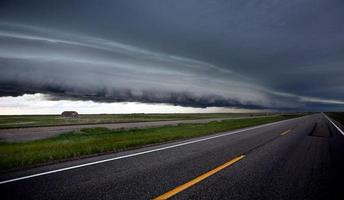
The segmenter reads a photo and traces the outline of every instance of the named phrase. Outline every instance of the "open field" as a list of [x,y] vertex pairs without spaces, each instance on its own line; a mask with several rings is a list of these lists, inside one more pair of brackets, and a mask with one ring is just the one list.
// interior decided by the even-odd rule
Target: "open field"
[[67,125],[90,124],[112,123],[135,122],[163,121],[172,120],[180,120],[199,119],[218,118],[241,117],[254,116],[267,115],[263,113],[210,113],[208,114],[109,114],[79,115],[79,117],[74,119],[72,118],[65,118],[58,115],[10,115],[12,116],[4,115],[0,115],[0,128],[16,128],[31,127],[48,126]]
[[1,170],[13,168],[18,168],[37,165],[49,162],[54,162],[63,160],[80,158],[82,156],[100,153],[118,151],[130,148],[140,147],[144,145],[167,142],[167,141],[193,137],[237,129],[267,123],[283,120],[300,116],[301,115],[280,115],[278,116],[271,116],[255,118],[225,120],[220,122],[212,122],[204,124],[182,124],[175,126],[165,126],[156,128],[121,130],[112,130],[104,128],[100,128],[84,129],[79,132],[66,133],[52,138],[30,142],[16,143],[0,143],[0,166]]
[[[79,132],[83,129],[92,128],[97,128],[101,127],[113,130],[124,130],[141,128],[142,129],[147,128],[160,127],[169,125],[188,124],[197,124],[208,123],[214,121],[221,121],[229,119],[234,119],[251,118],[253,117],[228,117],[226,118],[221,118],[199,119],[175,120],[152,121],[140,122],[127,122],[117,123],[95,124],[88,124],[70,125],[48,126],[35,127],[15,128],[8,128],[0,129],[0,141],[7,142],[25,142],[44,139],[54,137],[67,132]],[[267,117],[265,116],[255,116],[258,117]]]

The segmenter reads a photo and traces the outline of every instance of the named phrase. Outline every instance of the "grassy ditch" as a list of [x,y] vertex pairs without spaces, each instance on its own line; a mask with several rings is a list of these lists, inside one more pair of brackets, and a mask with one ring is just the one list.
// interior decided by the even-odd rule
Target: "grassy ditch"
[[60,161],[70,159],[76,159],[88,155],[100,153],[118,151],[150,144],[160,143],[174,140],[199,136],[226,131],[262,124],[283,120],[300,116],[301,115],[281,115],[267,117],[240,119],[233,119],[220,122],[212,122],[205,124],[182,124],[175,126],[166,126],[155,128],[124,130],[111,130],[104,128],[99,128],[85,129],[80,132],[73,132],[60,135],[52,138],[28,142],[18,143],[0,143],[0,167],[1,171],[13,168],[19,168]]
[[246,117],[270,115],[274,115],[274,113],[205,113],[203,114],[87,114],[81,115],[77,118],[65,118],[58,115],[0,115],[0,128],[19,128],[28,127],[49,126],[64,125],[87,124],[112,123],[133,122],[156,121],[177,120],[200,119],[215,118]]
[[344,125],[344,112],[333,112],[329,113],[326,113],[327,115],[343,125]]

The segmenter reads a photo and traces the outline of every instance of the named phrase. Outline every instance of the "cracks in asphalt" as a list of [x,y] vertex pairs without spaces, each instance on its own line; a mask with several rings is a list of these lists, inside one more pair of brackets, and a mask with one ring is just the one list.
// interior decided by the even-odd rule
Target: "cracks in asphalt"
[[[272,142],[277,139],[281,137],[284,137],[280,135],[278,135],[264,142],[259,144],[248,150],[242,153],[242,155],[247,155],[251,153],[255,150],[257,150],[257,149],[262,147],[271,142]],[[295,127],[294,127],[288,130],[293,131]]]

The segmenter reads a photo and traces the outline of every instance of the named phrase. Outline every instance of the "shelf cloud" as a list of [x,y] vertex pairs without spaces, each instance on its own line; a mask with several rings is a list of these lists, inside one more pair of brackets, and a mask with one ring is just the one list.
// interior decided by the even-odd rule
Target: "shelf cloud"
[[[0,7],[0,74],[0,97],[40,93],[50,100],[78,100],[100,102],[137,102],[153,104],[161,103],[187,107],[203,108],[210,107],[227,107],[251,109],[292,110],[336,110],[344,108],[344,56],[344,25],[340,22],[344,15],[341,11],[344,6],[340,1],[319,1],[309,4],[293,1],[289,3],[264,1],[259,4],[255,0],[246,2],[234,1],[209,3],[189,1],[185,2],[171,1],[163,2],[157,1],[131,1],[101,2],[98,8],[93,8],[87,0],[76,10],[64,5],[72,5],[74,1],[60,1],[54,8],[56,12],[50,13],[51,6],[44,1],[35,1],[30,5],[5,2]],[[331,12],[323,11],[323,7],[331,9]]]

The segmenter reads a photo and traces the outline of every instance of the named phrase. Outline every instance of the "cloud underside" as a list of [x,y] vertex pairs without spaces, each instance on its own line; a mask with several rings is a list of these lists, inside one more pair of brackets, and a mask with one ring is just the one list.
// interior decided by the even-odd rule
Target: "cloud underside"
[[159,53],[113,41],[98,38],[46,31],[34,27],[18,26],[2,24],[0,34],[0,97],[39,93],[46,94],[48,99],[55,100],[67,99],[72,100],[91,100],[97,102],[126,102],[163,103],[188,107],[230,107],[252,109],[296,110],[320,107],[326,105],[343,105],[341,101],[331,102],[320,98],[307,98],[287,93],[280,93],[259,85],[257,80],[243,76],[225,68],[201,61],[167,54]]
[[211,107],[227,107],[251,109],[265,109],[270,107],[262,105],[257,105],[253,103],[248,103],[244,104],[236,100],[215,95],[207,95],[199,96],[191,93],[183,92],[160,92],[146,91],[134,92],[129,89],[120,89],[111,91],[112,95],[109,95],[105,90],[87,91],[80,90],[76,93],[77,87],[72,90],[65,88],[50,86],[46,88],[29,88],[17,85],[6,86],[8,87],[2,87],[0,91],[3,96],[21,96],[25,94],[34,94],[38,93],[47,94],[46,98],[49,100],[90,100],[96,102],[110,103],[115,102],[135,102],[156,104],[161,103],[178,106],[202,108]]

